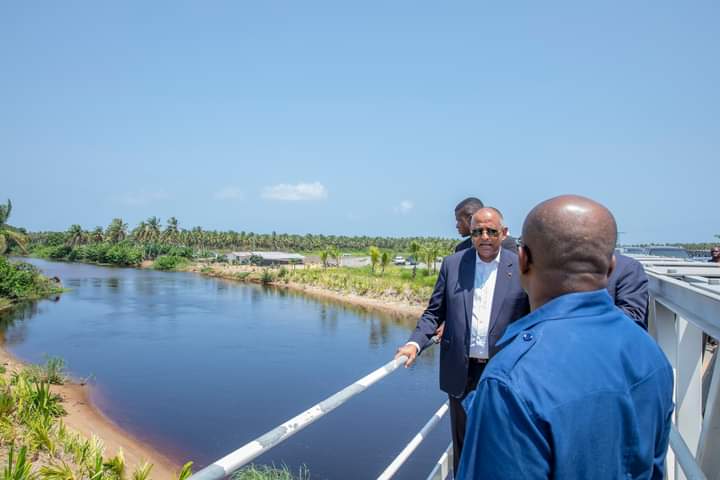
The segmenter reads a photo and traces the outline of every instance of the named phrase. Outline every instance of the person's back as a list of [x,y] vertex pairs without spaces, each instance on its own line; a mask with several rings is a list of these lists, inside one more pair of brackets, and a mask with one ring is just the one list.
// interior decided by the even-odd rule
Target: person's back
[[[665,357],[651,337],[632,323],[616,308],[605,290],[587,293],[569,294],[557,298],[509,327],[506,335],[515,339],[497,354],[484,373],[481,383],[492,384],[484,393],[490,397],[504,390],[514,397],[511,403],[524,406],[525,412],[508,412],[515,422],[521,415],[532,433],[524,436],[526,441],[542,447],[534,449],[524,449],[521,442],[508,443],[503,428],[483,427],[482,422],[502,423],[510,419],[499,416],[469,419],[467,424],[480,427],[469,430],[466,444],[477,442],[476,457],[467,461],[479,467],[473,471],[472,478],[514,478],[520,472],[525,472],[523,478],[589,479],[644,478],[662,479],[670,416],[672,412],[672,371]],[[547,319],[539,324],[534,321],[541,317]],[[493,401],[487,397],[476,401]],[[486,454],[493,458],[476,458]]]
[[668,361],[653,339],[616,308],[607,290],[607,277],[613,266],[612,253],[616,240],[616,223],[608,210],[591,200],[575,196],[561,196],[541,203],[530,212],[523,225],[523,242],[518,260],[521,281],[530,298],[531,313],[509,325],[498,345],[500,352],[488,363],[469,407],[467,434],[457,479],[501,478],[546,479],[663,479],[672,411],[673,374]]

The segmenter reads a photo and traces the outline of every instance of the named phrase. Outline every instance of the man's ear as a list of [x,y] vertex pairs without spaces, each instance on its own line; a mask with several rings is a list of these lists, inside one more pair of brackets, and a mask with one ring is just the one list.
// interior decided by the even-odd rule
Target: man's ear
[[610,276],[614,270],[616,265],[616,257],[613,253],[609,267],[607,275],[609,278]]
[[529,253],[524,246],[518,246],[518,251],[519,271],[523,274],[527,274],[529,271],[531,262]]

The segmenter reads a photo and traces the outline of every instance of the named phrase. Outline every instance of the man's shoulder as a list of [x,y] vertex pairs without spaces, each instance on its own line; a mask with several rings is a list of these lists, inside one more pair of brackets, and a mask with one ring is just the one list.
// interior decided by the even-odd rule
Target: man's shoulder
[[470,236],[459,243],[455,248],[455,253],[460,252],[470,248],[473,246],[472,241]]
[[[667,371],[670,366],[661,350],[648,334],[631,322],[616,308],[610,312],[591,317],[568,318],[542,322],[518,333],[515,338],[493,357],[482,376],[496,379],[520,392],[534,392],[529,396],[542,398],[541,404],[548,406],[570,399],[591,395],[598,391],[598,383],[609,392],[623,392],[632,385]],[[591,343],[598,356],[609,360],[603,362],[591,361],[586,350]],[[528,389],[528,385],[538,386],[538,378],[544,379],[540,388]],[[578,341],[568,342],[567,338],[574,338]]]
[[615,254],[616,261],[616,265],[629,266],[636,268],[642,268],[642,264],[634,258],[621,254]]
[[467,262],[470,258],[474,260],[476,254],[474,249],[464,249],[451,254],[445,257],[443,261],[449,266],[459,264],[464,258]]
[[608,280],[610,286],[620,278],[628,276],[644,276],[644,268],[638,260],[621,254],[615,254],[615,267]]
[[508,261],[513,263],[517,263],[518,255],[512,250],[508,249],[503,246],[501,249],[501,255],[500,260],[503,261]]

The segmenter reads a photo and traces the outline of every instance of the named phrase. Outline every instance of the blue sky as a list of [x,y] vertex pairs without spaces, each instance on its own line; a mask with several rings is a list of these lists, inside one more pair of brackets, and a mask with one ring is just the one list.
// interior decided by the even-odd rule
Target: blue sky
[[184,227],[301,233],[455,236],[452,209],[459,200],[471,194],[502,210],[512,231],[518,232],[525,214],[539,201],[561,193],[581,193],[603,202],[615,213],[624,242],[665,241],[710,241],[720,228],[716,212],[720,138],[720,2],[423,2],[402,0],[390,2],[4,2],[0,7],[0,196],[14,200],[12,223],[34,229],[64,229],[76,222],[88,229],[120,216],[132,225],[149,216],[176,216]]

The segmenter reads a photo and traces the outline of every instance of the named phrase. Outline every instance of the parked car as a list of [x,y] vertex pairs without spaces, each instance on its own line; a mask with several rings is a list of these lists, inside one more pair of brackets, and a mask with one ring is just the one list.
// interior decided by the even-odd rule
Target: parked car
[[642,247],[623,247],[621,253],[633,255],[642,255],[646,254],[646,249]]
[[393,260],[394,265],[404,265],[406,261],[404,257],[402,256],[395,256]]
[[691,261],[690,255],[685,249],[680,247],[666,246],[652,246],[646,248],[645,251],[646,255],[676,258]]
[[407,265],[412,266],[417,265],[417,261],[411,256],[409,256],[405,261],[405,265]]

